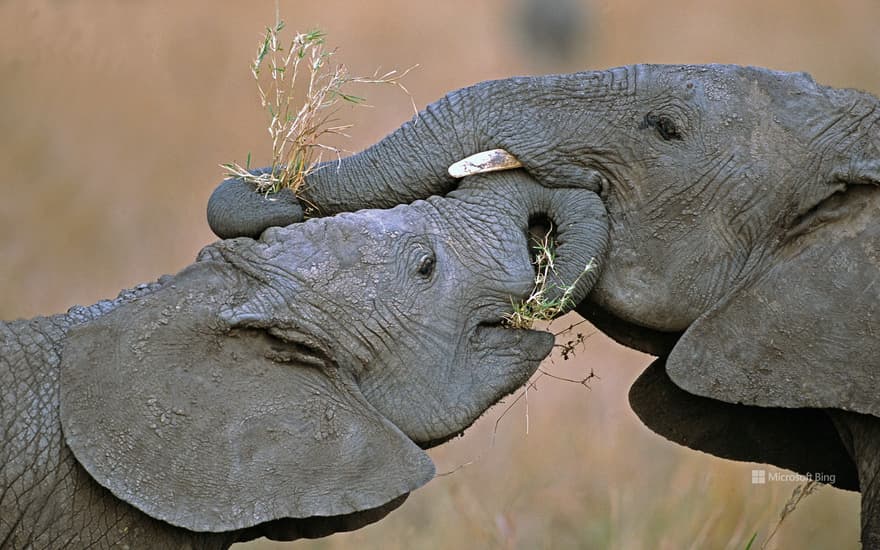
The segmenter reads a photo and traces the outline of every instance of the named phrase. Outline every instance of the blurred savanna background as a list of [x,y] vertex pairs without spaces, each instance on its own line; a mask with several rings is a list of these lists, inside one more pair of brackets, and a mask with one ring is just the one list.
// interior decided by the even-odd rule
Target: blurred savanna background
[[[53,313],[115,295],[119,289],[182,269],[212,237],[203,216],[207,197],[223,175],[218,163],[244,160],[250,152],[256,165],[269,160],[268,135],[248,66],[264,27],[275,21],[274,1],[228,2],[4,0],[0,10],[0,319]],[[545,376],[508,410],[516,395],[491,411],[463,437],[430,452],[441,475],[384,520],[355,533],[290,544],[300,548],[745,548],[755,532],[757,548],[773,528],[796,482],[751,483],[751,470],[762,466],[721,460],[671,444],[643,427],[627,405],[627,387],[652,358],[623,348],[594,333],[572,360],[553,359],[544,366],[557,376],[579,379],[594,371],[591,389]],[[483,80],[516,75],[602,68],[632,63],[734,63],[810,72],[819,82],[880,92],[880,4],[876,0],[818,1],[483,0],[282,1],[281,12],[290,27],[304,31],[320,26],[354,74],[420,65],[404,81],[419,109],[448,91]],[[768,548],[855,548],[858,540],[858,495],[824,487],[804,501],[779,529]],[[359,151],[413,116],[410,99],[392,87],[362,89],[373,108],[343,108],[340,119],[356,124],[343,147]],[[262,540],[240,549],[288,547]]]

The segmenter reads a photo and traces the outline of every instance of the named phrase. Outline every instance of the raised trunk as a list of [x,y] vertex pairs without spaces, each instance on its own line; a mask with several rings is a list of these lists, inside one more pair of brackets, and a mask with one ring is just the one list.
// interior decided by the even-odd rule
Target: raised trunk
[[[485,82],[452,92],[426,109],[376,144],[361,152],[338,161],[323,163],[298,192],[305,207],[313,209],[316,216],[369,208],[386,208],[449,192],[458,184],[447,172],[450,165],[477,152],[499,148],[505,149],[517,157],[528,172],[550,187],[574,187],[600,191],[598,172],[591,166],[583,148],[572,150],[559,140],[573,134],[588,136],[606,120],[618,96],[632,84],[632,70],[621,68],[616,70],[574,74],[514,78]],[[255,236],[268,226],[299,222],[297,208],[289,208],[285,219],[279,219],[274,208],[256,215],[262,207],[244,183],[223,183],[211,197],[208,207],[208,224],[220,237]]]
[[[300,194],[303,199],[324,214],[368,208],[385,208],[449,191],[456,184],[447,171],[450,165],[477,152],[498,148],[505,149],[517,157],[531,174],[547,186],[587,188],[599,192],[594,169],[583,164],[585,150],[567,151],[559,141],[571,132],[588,137],[593,128],[600,127],[617,99],[631,84],[633,76],[626,67],[610,71],[514,78],[485,82],[452,92],[420,113],[416,117],[370,148],[340,161],[325,164],[319,172],[310,177]],[[579,162],[569,162],[569,157],[575,157]]]
[[490,83],[483,83],[476,86],[455,91],[429,106],[381,141],[361,152],[336,162],[325,162],[306,182],[299,195],[306,205],[316,208],[320,214],[325,215],[368,208],[389,208],[398,204],[405,204],[434,195],[444,194],[455,187],[456,181],[446,172],[451,164],[482,149],[480,136],[484,136],[482,114],[478,111],[491,107],[478,102],[491,100]]
[[[297,194],[310,216],[322,216],[368,208],[387,208],[444,193],[454,188],[456,181],[446,173],[449,165],[479,150],[473,114],[474,103],[471,98],[475,93],[485,95],[484,84],[471,88],[455,91],[428,107],[380,142],[361,152],[340,160],[322,163],[307,179]],[[288,190],[270,197],[255,191],[253,186],[238,179],[229,179],[221,183],[209,198],[206,217],[213,232],[223,239],[244,236],[255,238],[265,229],[272,226],[282,226],[302,221],[302,210]],[[265,168],[253,171],[257,173],[269,170]]]

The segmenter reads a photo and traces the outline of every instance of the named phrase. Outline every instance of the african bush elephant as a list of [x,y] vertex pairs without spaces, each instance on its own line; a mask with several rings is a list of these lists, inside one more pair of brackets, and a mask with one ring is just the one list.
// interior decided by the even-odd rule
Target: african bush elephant
[[[739,460],[770,462],[808,474],[820,473],[839,487],[861,490],[864,544],[880,546],[880,462],[880,219],[880,100],[867,93],[818,85],[807,75],[736,66],[669,66],[639,65],[603,71],[490,81],[451,93],[371,148],[317,171],[302,190],[301,198],[326,213],[386,206],[452,190],[456,183],[446,168],[480,151],[503,149],[545,186],[557,188],[575,185],[595,193],[608,217],[608,254],[599,260],[600,278],[577,311],[618,342],[661,358],[631,390],[631,403],[652,429],[680,443]],[[214,230],[237,232],[265,226],[258,210],[246,207],[253,197],[234,197],[219,187],[210,204]]]
[[265,231],[258,240],[240,237],[204,247],[195,263],[173,276],[122,293],[116,299],[51,317],[0,323],[0,418],[4,431],[0,468],[0,547],[41,548],[108,546],[216,548],[260,536],[286,540],[354,529],[382,518],[434,475],[433,463],[422,450],[460,433],[492,404],[524,383],[554,346],[552,334],[503,325],[504,314],[533,290],[535,277],[526,234],[535,217],[552,219],[558,237],[556,271],[547,299],[568,287],[578,301],[586,295],[596,276],[582,273],[592,254],[604,255],[607,219],[586,215],[596,209],[593,194],[579,189],[548,190],[519,170],[501,178],[476,178],[457,192],[384,211],[368,210]]

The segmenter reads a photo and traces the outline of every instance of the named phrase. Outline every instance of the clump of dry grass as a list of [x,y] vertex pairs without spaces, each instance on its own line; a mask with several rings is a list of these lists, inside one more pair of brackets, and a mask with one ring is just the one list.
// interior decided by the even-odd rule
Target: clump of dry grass
[[402,72],[392,71],[367,77],[353,76],[345,65],[332,62],[337,50],[326,47],[326,33],[320,30],[294,34],[292,38],[285,38],[285,23],[279,19],[274,27],[267,27],[251,66],[251,73],[257,85],[262,106],[269,115],[268,131],[272,145],[270,170],[256,174],[251,171],[251,154],[244,166],[237,163],[222,164],[227,176],[240,178],[253,184],[262,192],[276,192],[286,187],[297,192],[322,160],[323,153],[330,152],[340,157],[342,150],[322,142],[329,136],[338,135],[348,137],[345,131],[352,125],[338,124],[335,115],[342,104],[364,105],[365,98],[347,92],[351,84],[383,84],[394,85],[409,95],[401,80],[413,67]]
[[[531,329],[537,321],[551,321],[575,305],[572,301],[572,296],[575,287],[581,278],[595,267],[593,259],[589,261],[577,278],[569,285],[562,288],[551,282],[551,274],[556,274],[555,261],[555,244],[551,235],[550,231],[540,240],[536,240],[534,249],[536,253],[533,262],[536,266],[535,285],[531,294],[527,299],[517,303],[513,302],[513,312],[504,315],[504,320],[509,327]],[[562,290],[562,294],[556,298],[549,297],[550,291]]]

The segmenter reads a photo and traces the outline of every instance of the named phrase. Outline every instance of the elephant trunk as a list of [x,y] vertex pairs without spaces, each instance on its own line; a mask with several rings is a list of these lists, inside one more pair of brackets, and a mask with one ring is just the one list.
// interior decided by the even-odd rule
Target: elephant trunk
[[[323,216],[369,208],[383,209],[436,195],[442,195],[455,188],[456,180],[447,173],[448,166],[482,149],[477,141],[476,120],[465,114],[475,109],[475,96],[486,96],[485,83],[470,88],[454,91],[425,109],[382,140],[363,151],[342,159],[321,164],[308,177],[295,198],[289,190],[273,195],[258,194],[253,186],[237,178],[225,180],[215,189],[208,202],[207,216],[209,227],[221,238],[244,236],[257,238],[266,227],[283,226],[302,221],[303,213],[296,199],[316,211],[310,215]],[[254,170],[255,175],[269,169]]]
[[[481,151],[504,149],[519,159],[529,172],[548,187],[578,187],[598,191],[597,175],[594,169],[574,169],[556,162],[555,138],[539,106],[549,101],[547,93],[560,94],[557,101],[571,103],[572,115],[569,119],[577,122],[579,131],[589,131],[583,122],[588,111],[605,107],[606,97],[613,83],[628,78],[611,70],[599,72],[519,78],[484,82],[455,91],[427,107],[407,123],[364,151],[339,160],[324,163],[308,176],[296,196],[305,205],[313,208],[315,217],[368,208],[387,208],[436,195],[444,195],[456,187],[458,181],[448,173],[450,166]],[[266,227],[295,223],[301,214],[290,197],[278,198],[279,203],[267,209],[264,199],[243,181],[233,179],[223,183],[209,200],[208,224],[220,237],[257,236]],[[566,90],[580,89],[576,101],[569,101]],[[534,120],[534,126],[523,127],[519,120]]]
[[443,195],[455,187],[457,181],[446,172],[451,164],[480,150],[478,124],[480,119],[474,115],[479,96],[486,100],[485,84],[455,91],[424,109],[412,119],[371,147],[337,162],[326,162],[309,176],[299,194],[304,203],[315,206],[320,216],[368,208],[389,208],[399,204],[405,204],[434,195]]
[[[537,240],[544,237],[544,228],[553,241],[546,244],[552,261],[539,263],[538,268],[547,277],[537,290],[542,290],[541,303],[557,303],[564,312],[572,309],[587,296],[600,277],[610,243],[609,221],[605,207],[597,193],[586,189],[546,187],[522,170],[515,170],[499,176],[477,175],[467,177],[459,188],[449,193],[446,198],[471,205],[473,216],[480,220],[505,219],[513,223],[511,229],[522,231],[528,239],[530,232]],[[457,214],[461,219],[466,209]]]
[[[207,209],[207,220],[210,228],[221,239],[241,237],[258,238],[267,227],[284,226],[304,221],[303,209],[291,189],[285,189],[273,194],[261,193],[256,190],[255,186],[238,178],[231,178],[224,181],[216,188],[209,199]],[[265,168],[252,171],[256,174],[265,172],[270,169]]]
[[534,189],[535,200],[529,201],[530,206],[529,217],[546,216],[555,231],[555,248],[551,251],[553,258],[552,269],[547,269],[544,299],[548,301],[563,301],[563,310],[570,310],[586,297],[598,279],[609,244],[609,230],[606,209],[597,194],[581,189],[553,189],[541,187]]
[[[600,114],[612,107],[614,87],[632,79],[625,69],[611,71],[515,78],[484,82],[454,91],[427,107],[411,120],[366,150],[336,162],[326,163],[308,178],[299,195],[304,202],[315,206],[324,215],[369,208],[387,208],[436,195],[445,195],[456,186],[456,180],[448,172],[451,165],[480,151],[504,149],[518,159],[531,174],[549,187],[579,187],[598,191],[594,170],[584,169],[567,170],[554,164],[547,152],[554,149],[558,124],[550,124],[541,107],[550,101],[570,106],[571,115],[566,123],[576,124],[577,132],[589,132],[592,125],[606,119]],[[573,98],[570,90],[578,90]]]

